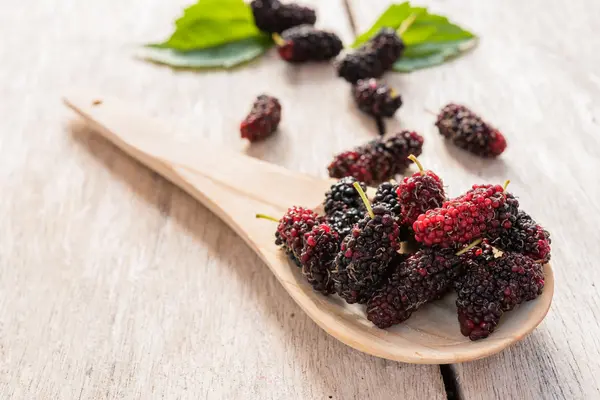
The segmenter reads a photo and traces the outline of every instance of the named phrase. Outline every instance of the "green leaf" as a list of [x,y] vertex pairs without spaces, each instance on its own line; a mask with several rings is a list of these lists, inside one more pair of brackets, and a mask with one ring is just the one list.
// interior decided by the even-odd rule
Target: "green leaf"
[[416,19],[402,35],[406,48],[402,58],[395,63],[394,71],[407,72],[440,64],[449,59],[457,56],[471,48],[477,43],[476,36],[472,33],[449,21],[446,17],[429,13],[425,7],[412,7],[408,1],[400,4],[393,4],[385,11],[368,31],[359,36],[351,46],[355,48],[362,45],[378,32],[382,27],[399,28],[404,20],[415,13]]
[[169,39],[163,43],[148,45],[154,48],[167,48],[182,51],[187,51],[210,48],[245,39],[263,35],[255,26],[251,9],[243,0],[199,0],[197,4],[190,6],[184,10],[184,15],[175,22],[176,29]]
[[426,43],[408,48],[404,55],[394,65],[392,70],[400,72],[411,72],[415,70],[439,65],[450,59],[454,58],[471,49],[476,45],[477,39],[468,39],[466,40],[460,40],[452,42]]
[[225,44],[220,46],[186,52],[181,52],[173,49],[154,47],[145,47],[140,50],[137,56],[146,60],[171,66],[177,68],[193,68],[197,69],[206,68],[231,68],[256,58],[268,50],[273,44],[272,40],[266,36],[259,36]]

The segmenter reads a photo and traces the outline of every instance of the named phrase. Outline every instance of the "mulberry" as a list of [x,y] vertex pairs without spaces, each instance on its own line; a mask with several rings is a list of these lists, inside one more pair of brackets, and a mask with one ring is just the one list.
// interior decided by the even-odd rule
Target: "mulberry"
[[550,259],[551,243],[550,234],[542,226],[538,224],[524,211],[519,211],[516,216],[515,221],[510,228],[501,230],[496,236],[491,238],[491,244],[503,250],[521,253],[535,260],[540,260],[547,263]]
[[422,166],[415,156],[412,155],[408,158],[417,164],[419,171],[409,177],[405,177],[401,183],[397,186],[397,194],[401,209],[401,222],[406,225],[412,226],[419,216],[429,210],[441,207],[446,199],[442,180],[434,173],[428,170],[424,170]]
[[455,289],[458,295],[456,302],[461,333],[472,340],[476,340],[488,337],[495,329],[503,313],[513,309],[519,304],[537,298],[542,292],[544,285],[544,276],[542,266],[530,258],[521,254],[506,251],[502,256],[487,262],[478,263],[455,282]]
[[410,162],[407,157],[411,154],[419,155],[422,151],[423,137],[415,132],[403,131],[390,137],[375,139],[363,145],[337,155],[328,167],[330,177],[339,178],[347,176],[352,176],[368,185],[380,183],[386,181],[403,172]]
[[[325,194],[324,209],[327,216],[331,215],[335,212],[344,210],[348,208],[352,209],[353,208],[364,210],[364,204],[360,196],[357,191],[353,186],[356,181],[355,177],[344,177],[330,187],[330,190]],[[360,181],[361,188],[366,192],[366,185]]]
[[453,142],[457,146],[477,155],[484,157],[495,157],[499,155],[506,149],[507,145],[506,139],[500,132],[483,121],[480,117],[464,106],[455,104],[447,104],[441,111],[437,118],[436,125],[442,135]]
[[392,117],[402,104],[401,96],[384,83],[378,82],[375,78],[364,80],[359,80],[352,88],[352,92],[354,99],[360,110],[375,117]]
[[337,65],[338,76],[342,77],[349,82],[355,84],[359,79],[373,78],[377,78],[383,75],[383,73],[391,69],[396,60],[402,55],[405,47],[404,43],[393,28],[383,28],[361,47],[353,52],[346,55]]
[[386,206],[377,206],[372,209],[360,187],[356,184],[357,190],[361,192],[369,213],[355,225],[349,235],[344,238],[335,261],[335,266],[332,272],[332,276],[337,294],[349,303],[365,303],[370,298],[386,276],[390,263],[394,258],[399,246],[398,238],[399,232],[399,227],[395,222],[391,212]]
[[334,230],[339,233],[339,238],[342,239],[348,235],[351,231],[354,225],[356,225],[364,216],[366,211],[362,208],[346,208],[342,210],[337,210],[327,216],[327,221]]
[[303,25],[294,27],[284,31],[280,37],[275,36],[276,41],[280,57],[286,61],[293,63],[299,63],[309,61],[325,61],[335,57],[339,54],[343,47],[342,42],[336,34],[331,32],[316,29],[310,25]]
[[254,18],[255,24],[259,30],[269,33],[280,33],[290,28],[301,25],[314,25],[316,21],[316,14],[313,9],[295,4],[283,4],[277,0],[253,0],[250,4]]
[[400,215],[401,211],[401,207],[399,202],[397,193],[398,185],[394,183],[384,182],[377,189],[375,196],[373,200],[373,206],[380,205],[386,205],[394,215],[397,219]]
[[264,139],[272,134],[277,128],[280,122],[281,116],[281,106],[278,99],[264,94],[257,97],[250,112],[241,124],[240,129],[242,138],[246,138],[251,142]]
[[[303,207],[294,206],[288,209],[279,222],[275,235],[276,239],[275,244],[283,247],[293,261],[300,266],[300,258],[304,244],[303,239],[305,234],[311,231],[314,226],[325,222],[323,218],[311,210]],[[257,218],[263,218],[278,221],[275,219],[258,213]]]
[[453,281],[463,273],[463,257],[455,255],[456,249],[424,248],[409,256],[403,263],[399,264],[385,284],[367,303],[367,318],[379,328],[386,328],[404,321],[410,317],[412,313],[425,304],[440,298],[452,288]]
[[455,244],[466,243],[500,227],[504,224],[509,227],[509,222],[504,220],[504,208],[507,198],[503,187],[499,185],[474,185],[472,189],[462,196],[444,203],[442,207],[430,210],[419,216],[413,225],[416,240],[428,246],[437,245],[441,247],[450,247]]
[[304,235],[304,245],[301,254],[302,273],[315,290],[327,295],[334,293],[333,282],[330,275],[334,260],[339,250],[339,240],[338,233],[326,224],[313,225],[312,230]]

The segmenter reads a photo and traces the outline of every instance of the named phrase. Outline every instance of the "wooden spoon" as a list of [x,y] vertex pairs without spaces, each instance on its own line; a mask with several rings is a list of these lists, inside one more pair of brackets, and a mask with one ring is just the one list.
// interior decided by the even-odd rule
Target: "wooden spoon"
[[332,181],[300,174],[199,140],[192,143],[178,143],[169,128],[137,111],[129,105],[114,99],[87,93],[74,93],[65,97],[65,103],[94,127],[97,132],[125,152],[183,189],[213,211],[241,236],[269,267],[273,273],[296,302],[321,328],[340,341],[360,351],[380,357],[410,363],[455,363],[478,359],[494,354],[525,337],[543,320],[550,306],[554,289],[553,273],[550,265],[545,265],[546,283],[543,295],[505,315],[493,335],[486,339],[473,342],[461,335],[457,320],[454,295],[447,295],[444,299],[425,306],[404,323],[385,330],[378,329],[365,317],[364,306],[347,304],[336,296],[325,297],[313,291],[300,272],[274,243],[275,223],[254,217],[257,212],[279,217],[292,205],[313,206],[320,204]]

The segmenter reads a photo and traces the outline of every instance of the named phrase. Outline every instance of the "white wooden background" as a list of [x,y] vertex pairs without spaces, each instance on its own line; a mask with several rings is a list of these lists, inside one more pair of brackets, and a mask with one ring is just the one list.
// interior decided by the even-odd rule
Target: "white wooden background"
[[[189,0],[19,0],[0,3],[0,399],[176,399],[445,399],[446,393],[438,366],[413,366],[366,356],[335,341],[304,316],[264,266],[229,228],[180,190],[127,157],[77,123],[59,101],[66,87],[91,87],[127,99],[171,123],[175,135],[205,137],[291,169],[324,176],[331,154],[374,137],[374,125],[354,109],[347,85],[326,65],[289,67],[272,52],[259,61],[233,71],[177,72],[131,58],[136,44],[165,38],[172,22]],[[386,76],[406,99],[390,129],[412,128],[426,136],[422,163],[441,174],[453,195],[475,182],[501,182],[508,177],[523,206],[552,231],[556,288],[555,301],[545,322],[525,341],[489,359],[451,367],[456,374],[459,396],[464,399],[600,399],[600,269],[597,264],[600,239],[600,127],[600,38],[597,33],[598,1],[520,0],[424,0],[420,2],[468,27],[481,36],[480,46],[467,56],[435,69]],[[451,100],[466,103],[482,113],[505,131],[510,146],[498,161],[483,161],[443,144],[424,108],[435,110]],[[318,10],[318,25],[336,30],[347,43],[357,30],[365,30],[389,2],[382,0],[309,0]],[[254,96],[263,91],[280,97],[284,108],[281,132],[271,140],[249,147],[238,138],[237,127]]]

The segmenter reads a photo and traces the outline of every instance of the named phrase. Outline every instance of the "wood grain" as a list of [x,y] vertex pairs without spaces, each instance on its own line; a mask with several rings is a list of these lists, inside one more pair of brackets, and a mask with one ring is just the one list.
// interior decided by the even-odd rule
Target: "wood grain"
[[[0,79],[0,153],[0,179],[4,193],[0,201],[0,399],[149,399],[153,398],[262,399],[346,399],[445,398],[443,384],[436,366],[411,366],[364,355],[332,339],[303,314],[268,270],[238,236],[209,211],[187,195],[78,125],[69,125],[72,115],[59,101],[66,86],[100,87],[116,96],[139,101],[140,107],[171,123],[173,135],[183,138],[201,137],[291,169],[325,177],[325,165],[332,153],[374,136],[372,123],[355,112],[346,86],[328,66],[289,67],[272,54],[257,62],[231,72],[176,72],[132,59],[135,44],[162,39],[187,1],[108,1],[98,2],[25,0],[0,4],[0,31],[2,35]],[[239,140],[237,126],[255,95],[264,91],[282,98],[285,118],[279,136],[251,148]],[[337,30],[347,42],[352,36],[340,0],[311,2],[319,8],[319,24]]]
[[[597,199],[600,194],[600,138],[598,134],[600,115],[600,80],[598,74],[600,38],[596,35],[591,16],[600,15],[600,4],[591,0],[566,4],[556,0],[508,1],[439,0],[419,2],[475,31],[482,38],[479,47],[468,55],[443,66],[406,75],[389,75],[385,78],[400,90],[406,101],[398,117],[403,125],[422,131],[426,137],[422,160],[425,166],[440,172],[452,195],[476,181],[493,182],[511,179],[510,189],[518,195],[522,206],[551,231],[553,238],[553,263],[557,285],[553,305],[544,323],[522,343],[500,354],[481,361],[456,365],[460,396],[464,399],[508,398],[513,399],[585,399],[600,398],[600,375],[599,305],[600,271],[597,267],[600,216]],[[508,150],[496,161],[479,160],[445,144],[439,137],[425,108],[436,110],[449,101],[462,102],[480,112],[505,132],[509,142]],[[390,2],[349,0],[358,31],[366,29]]]

